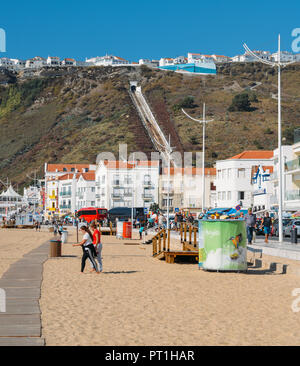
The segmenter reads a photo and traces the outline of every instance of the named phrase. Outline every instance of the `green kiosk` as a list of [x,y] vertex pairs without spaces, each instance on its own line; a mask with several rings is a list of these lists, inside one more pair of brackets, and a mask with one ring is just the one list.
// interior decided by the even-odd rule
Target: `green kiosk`
[[246,234],[246,229],[244,220],[212,220],[199,220],[198,240],[199,246],[199,268],[203,268],[204,270],[221,271],[247,271],[247,257]]

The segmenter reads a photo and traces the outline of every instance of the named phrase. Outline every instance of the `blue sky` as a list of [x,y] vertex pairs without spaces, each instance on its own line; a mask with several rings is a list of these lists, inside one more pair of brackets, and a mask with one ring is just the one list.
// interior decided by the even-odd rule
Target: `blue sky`
[[294,28],[300,28],[300,1],[276,2],[267,0],[231,1],[209,0],[169,1],[118,0],[104,1],[51,0],[51,2],[31,0],[27,2],[17,0],[0,4],[0,27],[6,31],[6,53],[0,53],[0,57],[14,57],[24,59],[37,55],[44,56],[74,57],[79,60],[107,53],[117,55],[136,62],[139,58],[148,58],[173,57],[193,52],[222,54],[232,56],[243,52],[242,43],[245,41],[251,49],[264,49],[272,51],[276,50],[277,34],[281,33],[283,49],[291,51],[292,38],[291,33]]

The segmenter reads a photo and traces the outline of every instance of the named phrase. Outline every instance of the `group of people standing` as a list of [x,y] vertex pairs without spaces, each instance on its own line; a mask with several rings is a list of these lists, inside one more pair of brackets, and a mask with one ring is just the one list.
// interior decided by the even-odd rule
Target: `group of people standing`
[[97,227],[97,225],[95,222],[91,222],[90,229],[87,225],[83,225],[79,228],[83,235],[83,238],[81,242],[77,244],[73,244],[73,246],[81,246],[83,253],[81,263],[81,273],[84,273],[85,266],[86,264],[86,260],[89,259],[92,268],[90,272],[94,272],[98,274],[102,273],[103,269],[102,260],[102,251],[101,234]]
[[[246,227],[247,233],[248,244],[252,244],[253,238],[253,236],[257,227],[257,222],[256,217],[255,213],[254,215],[251,208],[249,208],[247,213],[244,218],[245,218]],[[268,243],[268,240],[271,233],[272,224],[272,220],[267,211],[261,223],[265,236],[265,243]]]

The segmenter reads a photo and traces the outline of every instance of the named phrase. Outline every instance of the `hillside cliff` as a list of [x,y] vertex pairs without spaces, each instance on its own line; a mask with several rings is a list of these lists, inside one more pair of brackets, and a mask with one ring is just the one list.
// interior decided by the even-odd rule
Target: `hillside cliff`
[[[171,136],[171,144],[179,151],[199,151],[202,147],[202,126],[187,119],[180,110],[187,96],[192,102],[184,108],[195,118],[202,116],[202,103],[205,102],[207,107],[207,117],[215,119],[207,126],[207,163],[211,165],[218,159],[224,159],[247,149],[274,149],[277,144],[277,71],[261,64],[232,64],[218,67],[218,76],[194,76],[150,69],[146,67],[127,67],[53,68],[15,73],[0,69],[0,180],[7,177],[21,186],[30,183],[25,175],[37,168],[42,175],[44,162],[57,162],[74,163],[93,162],[100,151],[111,151],[116,154],[120,143],[128,143],[128,152],[137,151],[144,151],[148,156],[153,149],[151,141],[141,122],[128,94],[129,80],[138,80],[164,133]],[[300,126],[300,64],[294,64],[283,70],[282,76],[283,98],[282,102],[283,114],[283,129],[286,143],[291,143],[293,129]],[[257,97],[253,99],[250,111],[227,112],[234,96],[250,90]]]

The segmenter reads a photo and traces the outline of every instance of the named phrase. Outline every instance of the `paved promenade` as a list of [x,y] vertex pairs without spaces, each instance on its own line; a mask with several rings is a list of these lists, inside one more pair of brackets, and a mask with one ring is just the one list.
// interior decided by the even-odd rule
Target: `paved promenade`
[[9,269],[5,272],[0,280],[0,288],[4,289],[6,293],[6,313],[0,313],[0,346],[40,346],[44,345],[44,340],[41,336],[41,313],[39,304],[39,300],[41,295],[41,284],[43,272],[43,263],[48,259],[49,245],[48,241],[26,254],[16,262],[10,265]]

